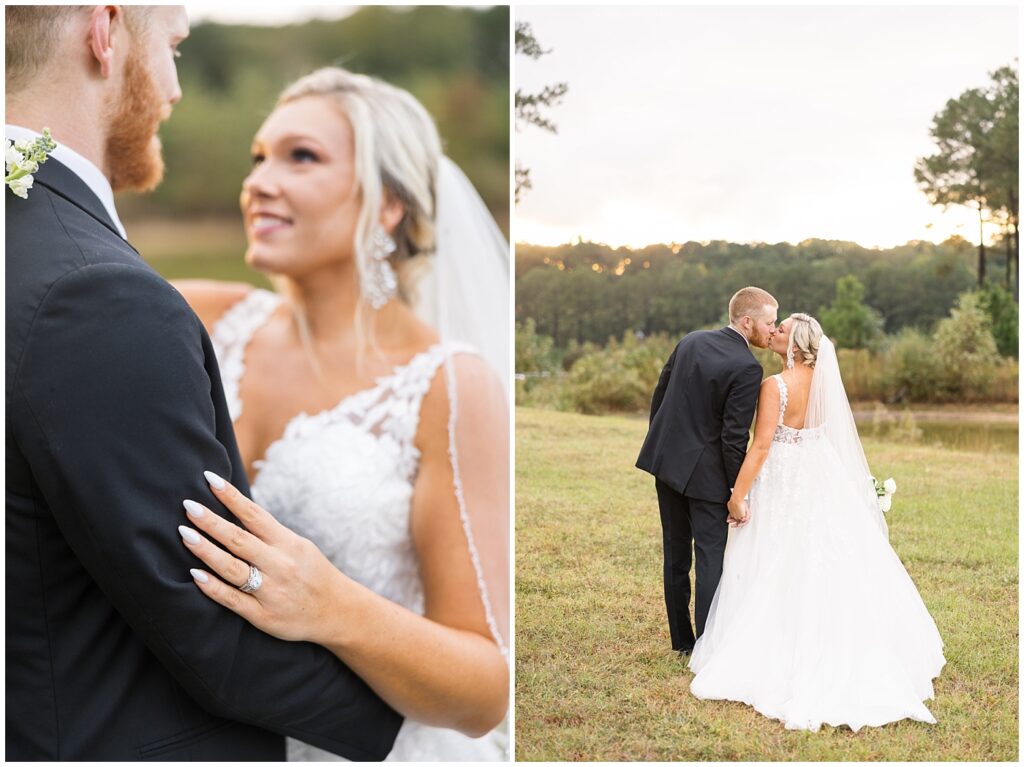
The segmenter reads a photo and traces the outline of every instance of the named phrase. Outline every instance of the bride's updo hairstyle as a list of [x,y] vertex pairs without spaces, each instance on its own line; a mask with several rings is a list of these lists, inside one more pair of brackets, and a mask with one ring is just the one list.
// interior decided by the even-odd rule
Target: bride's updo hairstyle
[[794,356],[798,353],[802,356],[802,363],[812,369],[816,363],[820,342],[823,332],[819,322],[808,314],[800,313],[795,313],[790,316],[792,323],[790,330],[791,345],[795,347]]
[[334,102],[350,122],[354,136],[355,180],[362,201],[356,228],[354,247],[356,266],[361,276],[371,265],[374,231],[378,224],[382,204],[388,194],[401,203],[405,213],[391,235],[398,247],[390,258],[398,274],[399,296],[407,302],[411,300],[410,265],[415,256],[432,252],[434,248],[436,205],[436,183],[441,144],[435,124],[423,106],[410,93],[376,78],[335,67],[324,67],[304,76],[285,89],[279,97],[277,107],[308,96],[324,97]]

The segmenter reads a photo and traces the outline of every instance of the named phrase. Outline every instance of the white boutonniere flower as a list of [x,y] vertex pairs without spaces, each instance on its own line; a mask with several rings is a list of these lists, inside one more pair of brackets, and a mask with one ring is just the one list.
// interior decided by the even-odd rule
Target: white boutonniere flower
[[883,482],[879,482],[873,475],[871,478],[881,511],[886,514],[890,511],[892,503],[892,497],[897,490],[897,486],[893,478],[890,477]]
[[16,148],[17,147],[7,140],[5,152],[5,174],[10,173],[12,169],[16,168],[18,164],[24,160],[21,151]]
[[5,147],[5,183],[16,196],[26,199],[34,181],[33,174],[37,172],[40,164],[44,164],[57,145],[53,140],[48,128],[44,128],[42,136],[32,141],[23,139],[16,142],[8,140]]

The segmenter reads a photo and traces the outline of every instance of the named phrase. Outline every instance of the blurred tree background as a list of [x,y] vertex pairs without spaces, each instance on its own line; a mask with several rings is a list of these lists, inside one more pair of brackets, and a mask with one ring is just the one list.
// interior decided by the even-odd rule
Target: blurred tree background
[[160,188],[150,195],[120,194],[116,203],[134,246],[167,277],[219,277],[265,283],[241,263],[245,244],[238,204],[240,186],[250,167],[249,150],[252,137],[285,86],[320,66],[335,65],[382,78],[415,94],[436,121],[446,153],[467,173],[507,237],[509,220],[509,7],[483,8],[424,6],[406,8],[367,6],[340,20],[319,20],[274,27],[208,23],[195,24],[182,47],[178,69],[183,98],[161,130],[167,172]]

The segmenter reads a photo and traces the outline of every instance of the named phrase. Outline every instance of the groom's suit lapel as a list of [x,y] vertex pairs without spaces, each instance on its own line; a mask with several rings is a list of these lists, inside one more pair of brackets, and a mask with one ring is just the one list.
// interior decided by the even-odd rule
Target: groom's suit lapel
[[732,340],[739,347],[745,350],[752,356],[754,356],[749,344],[740,336],[740,334],[728,326],[725,326],[718,331],[727,338]]
[[102,203],[96,195],[80,177],[60,162],[51,157],[34,173],[35,182],[47,188],[90,215],[110,230],[117,237],[131,247],[121,236]]

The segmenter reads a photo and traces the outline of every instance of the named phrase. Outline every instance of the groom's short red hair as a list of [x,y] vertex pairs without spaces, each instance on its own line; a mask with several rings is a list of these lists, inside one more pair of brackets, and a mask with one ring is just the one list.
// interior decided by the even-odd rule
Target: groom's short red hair
[[768,305],[778,307],[777,301],[771,294],[764,290],[756,287],[750,286],[737,291],[732,297],[729,303],[729,314],[730,322],[738,322],[743,316],[760,317],[764,312],[764,307]]
[[[28,87],[53,56],[67,24],[77,14],[88,14],[94,6],[60,5],[6,5],[5,10],[5,86],[8,93],[16,93]],[[122,6],[121,11],[126,25],[135,36],[146,30],[152,6]]]

